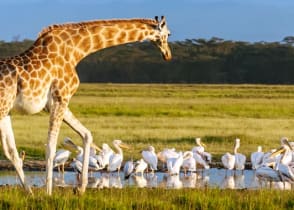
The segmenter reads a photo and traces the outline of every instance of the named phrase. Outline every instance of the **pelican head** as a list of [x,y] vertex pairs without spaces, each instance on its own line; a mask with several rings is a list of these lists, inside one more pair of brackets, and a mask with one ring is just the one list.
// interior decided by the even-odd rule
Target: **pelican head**
[[154,147],[150,145],[149,147],[148,145],[148,151],[153,152],[155,152],[155,148]]
[[197,137],[196,139],[195,137],[195,141],[197,145],[204,147],[206,147],[206,145],[205,144],[201,142],[201,138]]
[[124,143],[120,140],[115,140],[114,139],[113,144],[121,148],[129,149],[130,147],[126,144]]
[[96,145],[96,144],[92,142],[91,145],[91,147],[95,149],[100,152],[102,152],[102,149]]
[[284,146],[289,147],[290,150],[294,150],[293,149],[289,142],[287,137],[282,137],[281,140],[281,145]]
[[62,145],[63,147],[71,151],[76,151],[78,150],[78,146],[68,137],[66,137],[63,142]]
[[282,146],[271,153],[273,154],[270,155],[271,159],[273,157],[279,156],[277,155],[284,153],[288,150],[288,151],[291,150],[291,151],[293,150],[292,147],[288,141],[288,138],[284,137],[282,137],[281,140],[281,144]]

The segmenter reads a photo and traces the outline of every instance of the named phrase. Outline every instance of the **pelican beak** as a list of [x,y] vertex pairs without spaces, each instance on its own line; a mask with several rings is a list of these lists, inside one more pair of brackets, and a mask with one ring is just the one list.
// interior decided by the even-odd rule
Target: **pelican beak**
[[207,147],[206,144],[205,144],[201,142],[201,145],[206,148]]
[[293,149],[289,142],[290,141],[286,141],[284,142],[291,150],[292,152],[293,150]]
[[283,147],[281,147],[278,149],[270,155],[270,159],[271,158],[275,157],[284,152],[285,152],[285,148]]
[[78,146],[69,139],[70,138],[65,138],[63,143],[62,144],[63,147],[71,151],[74,151],[74,153],[77,149],[78,151],[77,147]]
[[129,145],[128,145],[124,143],[120,143],[119,145],[121,148],[130,149]]
[[94,143],[92,143],[91,146],[92,147],[97,150],[97,151],[102,152],[102,149],[99,147]]

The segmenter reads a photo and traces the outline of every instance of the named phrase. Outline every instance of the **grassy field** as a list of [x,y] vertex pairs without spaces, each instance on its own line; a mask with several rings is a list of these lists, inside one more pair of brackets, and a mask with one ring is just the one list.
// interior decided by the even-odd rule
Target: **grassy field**
[[[258,145],[262,145],[265,151],[279,146],[281,137],[286,136],[292,140],[294,133],[294,86],[233,85],[134,85],[112,84],[82,84],[76,95],[72,99],[70,107],[81,122],[92,131],[95,144],[100,145],[104,142],[111,144],[113,139],[121,139],[131,145],[133,149],[125,152],[125,158],[138,158],[140,150],[151,144],[159,151],[164,148],[174,147],[178,150],[188,150],[195,145],[194,137],[200,137],[207,145],[207,150],[214,155],[214,161],[219,161],[222,154],[233,149],[233,142],[236,137],[241,138],[241,147],[239,151],[249,156],[251,152],[256,150]],[[47,113],[29,116],[24,116],[18,113],[12,113],[14,131],[18,148],[27,150],[28,158],[44,159],[45,147],[49,117]],[[68,126],[63,125],[61,130],[59,143],[67,136],[71,137],[76,143],[81,144],[79,136],[71,131]]]
[[[140,150],[151,144],[158,150],[174,147],[178,150],[190,150],[195,144],[194,137],[200,137],[207,145],[207,150],[213,154],[213,161],[220,161],[220,156],[228,151],[232,152],[235,137],[241,138],[241,147],[239,151],[249,156],[251,152],[256,150],[258,145],[262,145],[265,151],[279,146],[281,137],[286,136],[293,140],[294,134],[294,86],[235,85],[142,85],[104,84],[82,84],[79,90],[71,101],[70,108],[86,127],[92,131],[95,144],[100,145],[104,142],[111,144],[113,139],[120,139],[132,146],[131,150],[125,151],[125,160],[132,157],[135,159],[140,157]],[[72,189],[55,189],[53,197],[46,197],[44,189],[34,189],[35,197],[27,197],[24,191],[16,187],[0,187],[1,198],[0,209],[146,209],[294,209],[294,195],[292,191],[258,190],[183,189],[179,190],[153,189],[140,189],[134,188],[118,189],[88,190],[84,196],[80,197],[73,195]],[[13,111],[12,116],[15,135],[18,148],[26,150],[29,159],[44,159],[48,122],[48,113],[42,113],[32,116],[25,116]],[[78,135],[74,133],[64,124],[60,132],[59,143],[68,135],[81,146],[81,141]]]

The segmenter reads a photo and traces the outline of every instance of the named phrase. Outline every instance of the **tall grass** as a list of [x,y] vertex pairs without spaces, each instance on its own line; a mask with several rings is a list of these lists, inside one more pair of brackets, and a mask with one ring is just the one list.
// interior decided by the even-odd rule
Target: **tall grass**
[[0,204],[1,209],[52,209],[201,209],[205,210],[216,209],[253,209],[264,209],[268,210],[277,209],[294,209],[294,194],[290,191],[264,190],[248,191],[238,190],[203,189],[199,190],[192,189],[172,190],[168,190],[159,188],[155,189],[140,188],[114,189],[105,189],[101,190],[95,189],[88,189],[83,196],[74,195],[72,189],[56,189],[51,197],[45,195],[45,191],[38,189],[34,189],[35,197],[27,196],[22,190],[17,187],[2,187],[0,190],[1,197]]

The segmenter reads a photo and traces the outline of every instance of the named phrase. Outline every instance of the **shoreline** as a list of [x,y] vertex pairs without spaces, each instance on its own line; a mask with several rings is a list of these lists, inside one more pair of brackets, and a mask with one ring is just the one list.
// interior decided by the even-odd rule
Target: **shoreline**
[[[46,161],[44,160],[25,160],[23,164],[23,167],[24,171],[46,171]],[[12,164],[9,160],[0,160],[0,171],[7,170],[15,170]],[[223,168],[223,164],[220,162],[213,162],[210,164],[210,168]],[[70,162],[69,162],[65,164],[65,171],[73,171],[72,167],[70,167]],[[245,165],[245,169],[251,169],[251,164],[250,162],[246,162]],[[161,169],[163,168],[159,168],[158,172],[163,172],[165,171]],[[202,169],[198,167],[197,167],[197,169]],[[54,168],[54,170],[57,170],[57,168]],[[123,168],[124,167],[120,168],[123,169]]]

